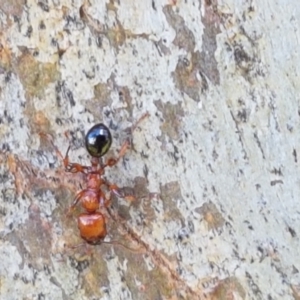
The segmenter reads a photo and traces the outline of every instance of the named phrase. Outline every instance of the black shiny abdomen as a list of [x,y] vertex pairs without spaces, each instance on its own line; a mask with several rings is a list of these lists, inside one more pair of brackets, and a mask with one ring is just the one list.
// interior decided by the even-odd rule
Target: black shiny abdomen
[[111,145],[112,141],[112,137],[108,127],[101,123],[93,126],[87,133],[85,137],[85,140],[86,148],[90,155],[94,157],[100,157],[106,154],[108,151]]

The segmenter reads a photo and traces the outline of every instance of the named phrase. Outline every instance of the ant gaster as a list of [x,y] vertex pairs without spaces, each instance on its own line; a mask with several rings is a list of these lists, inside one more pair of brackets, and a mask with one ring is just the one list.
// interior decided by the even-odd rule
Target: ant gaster
[[[69,210],[68,214],[72,213],[79,201],[85,211],[78,216],[78,227],[82,238],[87,242],[91,244],[98,244],[104,239],[107,233],[106,227],[105,216],[98,210],[109,205],[110,200],[101,189],[102,186],[106,186],[109,190],[111,192],[120,197],[124,197],[120,193],[117,185],[111,184],[103,178],[106,167],[111,167],[117,164],[118,162],[124,155],[129,146],[129,141],[125,141],[122,146],[117,157],[118,158],[110,158],[104,163],[102,158],[108,151],[112,142],[112,137],[108,127],[101,123],[93,126],[87,133],[85,137],[85,145],[88,152],[91,156],[91,166],[86,166],[76,163],[70,163],[68,155],[71,146],[69,146],[63,161],[66,172],[76,173],[80,172],[87,175],[87,187],[77,193]],[[141,120],[148,116],[147,112],[132,126],[131,131],[133,131]],[[128,199],[132,199],[133,196],[129,196]],[[58,154],[62,157],[59,151],[57,150]]]

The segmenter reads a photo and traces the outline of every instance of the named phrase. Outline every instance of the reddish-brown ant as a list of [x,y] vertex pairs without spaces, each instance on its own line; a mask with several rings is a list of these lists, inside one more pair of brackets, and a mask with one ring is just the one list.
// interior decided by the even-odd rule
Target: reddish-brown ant
[[[68,214],[71,214],[78,202],[80,202],[85,211],[78,216],[78,227],[82,238],[87,242],[91,244],[98,244],[104,239],[107,233],[106,228],[105,216],[99,210],[108,206],[110,202],[110,200],[102,190],[101,187],[105,186],[113,193],[120,197],[122,197],[117,186],[115,184],[111,184],[103,178],[106,167],[111,167],[117,164],[118,162],[124,155],[129,146],[129,142],[125,141],[122,146],[117,157],[118,158],[110,158],[104,163],[102,158],[108,151],[112,142],[112,137],[108,127],[101,123],[93,126],[87,133],[85,137],[85,145],[88,152],[91,156],[91,166],[84,166],[80,164],[70,162],[68,155],[70,149],[70,145],[63,160],[63,162],[66,172],[77,173],[78,171],[87,175],[87,188],[78,192],[69,210]],[[148,116],[147,112],[133,125],[131,131],[133,131],[141,120]],[[124,198],[131,199],[134,197],[132,196],[124,197]],[[61,153],[56,149],[59,156],[62,157]]]

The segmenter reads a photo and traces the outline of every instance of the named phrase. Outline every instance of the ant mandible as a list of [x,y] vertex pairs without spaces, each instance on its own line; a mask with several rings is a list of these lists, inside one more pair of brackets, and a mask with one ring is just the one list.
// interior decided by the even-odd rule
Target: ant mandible
[[[99,210],[104,207],[108,207],[110,200],[104,193],[100,187],[105,186],[109,189],[109,191],[120,197],[124,197],[120,193],[117,185],[111,184],[103,178],[106,167],[111,167],[117,164],[118,162],[124,155],[129,146],[129,140],[125,141],[121,147],[117,158],[110,158],[104,163],[102,158],[108,151],[112,143],[112,137],[108,127],[101,123],[100,123],[93,126],[87,133],[85,137],[85,145],[88,152],[91,156],[91,166],[86,166],[76,163],[70,163],[68,155],[71,146],[68,147],[65,157],[63,158],[63,162],[66,172],[76,173],[80,172],[87,175],[87,187],[77,193],[67,215],[71,215],[76,205],[80,202],[85,211],[78,216],[78,226],[81,236],[87,243],[95,245],[100,243],[105,237],[107,233],[106,226],[105,217]],[[150,114],[146,113],[131,127],[131,133],[143,119]],[[57,150],[58,154],[62,157],[59,151]]]

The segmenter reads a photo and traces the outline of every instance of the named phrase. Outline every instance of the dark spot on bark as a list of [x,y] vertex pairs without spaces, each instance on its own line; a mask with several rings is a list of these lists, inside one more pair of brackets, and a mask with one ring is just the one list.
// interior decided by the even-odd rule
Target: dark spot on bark
[[281,180],[274,180],[269,183],[271,184],[269,185],[274,186],[278,184],[283,184],[283,181]]
[[292,237],[295,238],[297,235],[294,229],[289,226],[288,225],[288,230]]
[[293,155],[295,163],[297,163],[297,153],[296,149],[293,149]]
[[43,11],[48,12],[49,12],[49,7],[46,1],[40,1],[39,0],[38,5]]
[[30,38],[32,34],[33,30],[32,26],[30,24],[30,27],[29,25],[25,34],[26,37]]
[[156,7],[155,2],[156,1],[152,0],[152,6],[153,10],[157,11],[155,10],[157,10]]
[[45,24],[42,20],[39,25],[39,29],[42,30],[46,29],[46,28]]

